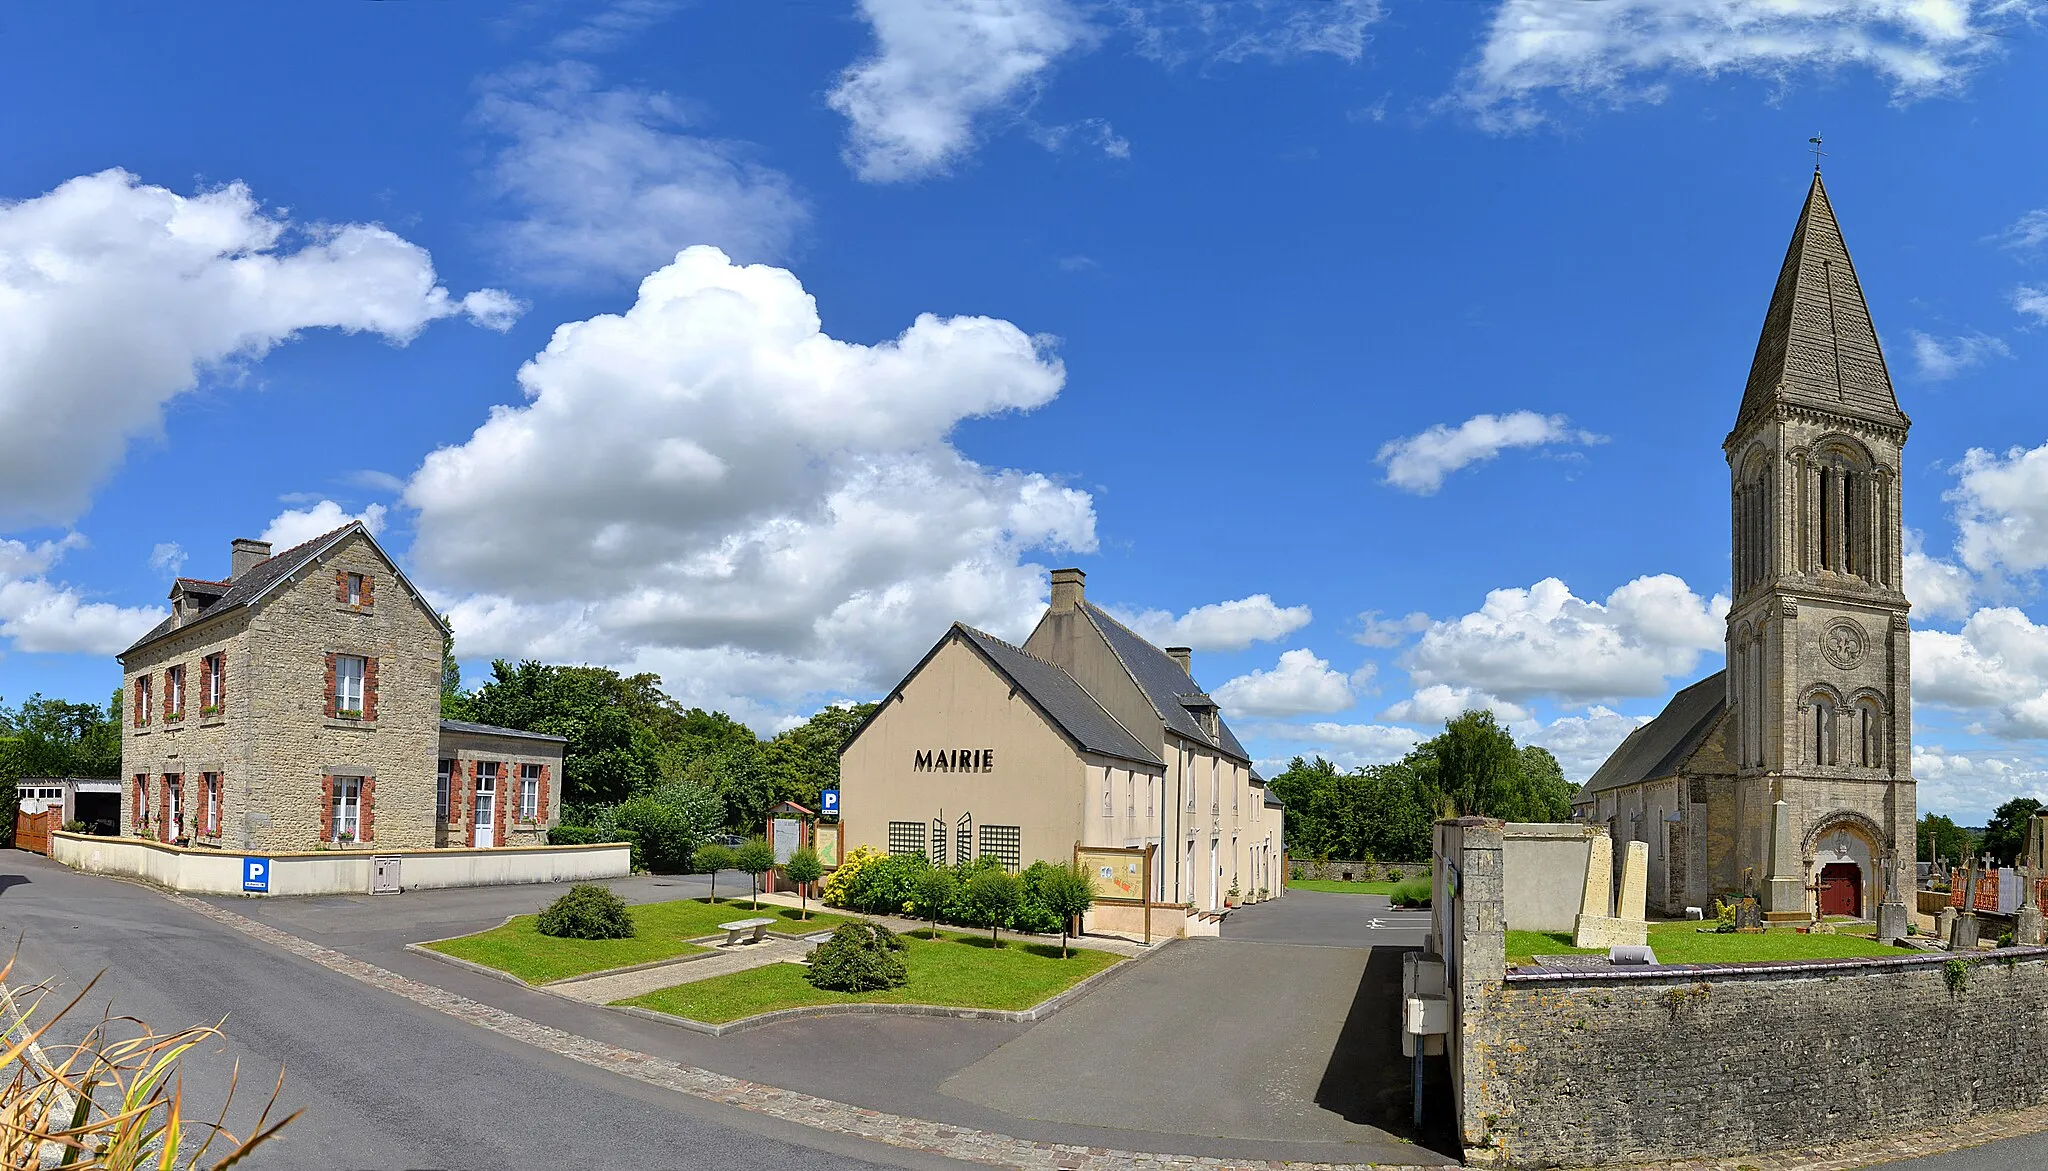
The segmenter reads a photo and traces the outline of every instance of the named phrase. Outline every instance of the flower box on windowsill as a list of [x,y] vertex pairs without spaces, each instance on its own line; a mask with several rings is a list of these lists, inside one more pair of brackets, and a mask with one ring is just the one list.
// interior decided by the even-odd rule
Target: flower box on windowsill
[[180,722],[185,718],[183,712],[175,712],[164,715],[166,724],[170,724]]
[[221,714],[221,707],[218,705],[206,705],[199,708],[199,713],[202,718],[213,717]]

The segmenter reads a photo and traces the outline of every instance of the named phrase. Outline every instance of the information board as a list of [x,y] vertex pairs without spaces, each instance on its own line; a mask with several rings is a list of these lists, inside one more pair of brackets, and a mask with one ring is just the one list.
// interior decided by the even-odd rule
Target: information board
[[836,868],[839,864],[840,827],[836,824],[819,824],[814,829],[814,848],[819,857],[821,864],[827,869]]
[[1096,848],[1082,847],[1077,852],[1077,862],[1090,877],[1097,899],[1139,902],[1145,898],[1144,850],[1135,848]]
[[799,847],[800,835],[800,821],[794,818],[778,818],[773,821],[773,837],[772,844],[775,863],[779,866],[787,863],[794,852]]

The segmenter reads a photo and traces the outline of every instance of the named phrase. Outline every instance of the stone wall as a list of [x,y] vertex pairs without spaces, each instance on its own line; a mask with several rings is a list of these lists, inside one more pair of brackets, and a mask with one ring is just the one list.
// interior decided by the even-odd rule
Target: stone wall
[[1287,859],[1289,880],[1302,879],[1325,881],[1389,881],[1388,872],[1391,868],[1401,870],[1404,880],[1426,877],[1430,872],[1430,863],[1423,862],[1342,860],[1292,857]]
[[1559,1166],[1759,1152],[1932,1127],[1977,1113],[2016,1110],[2048,1103],[2048,949],[2020,949],[1962,961],[1960,980],[1942,954],[1879,960],[1568,976],[1511,974],[1483,1017],[1465,1022],[1467,1055],[1483,1064],[1489,1091],[1474,1120],[1480,1142],[1467,1159],[1509,1166]]

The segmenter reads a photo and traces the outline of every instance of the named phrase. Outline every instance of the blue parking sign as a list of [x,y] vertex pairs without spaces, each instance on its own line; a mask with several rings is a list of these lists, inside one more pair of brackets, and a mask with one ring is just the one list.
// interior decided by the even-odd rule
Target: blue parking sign
[[826,789],[821,791],[821,813],[835,815],[839,814],[839,791],[835,789]]
[[270,860],[266,858],[244,857],[242,889],[246,892],[268,893]]

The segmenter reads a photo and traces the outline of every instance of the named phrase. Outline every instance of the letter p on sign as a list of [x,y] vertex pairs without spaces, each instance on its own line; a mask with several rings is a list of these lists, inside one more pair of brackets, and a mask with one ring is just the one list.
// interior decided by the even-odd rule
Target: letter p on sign
[[242,889],[246,892],[268,893],[270,860],[266,858],[245,857]]

